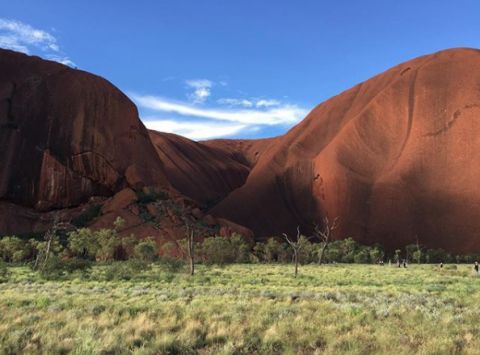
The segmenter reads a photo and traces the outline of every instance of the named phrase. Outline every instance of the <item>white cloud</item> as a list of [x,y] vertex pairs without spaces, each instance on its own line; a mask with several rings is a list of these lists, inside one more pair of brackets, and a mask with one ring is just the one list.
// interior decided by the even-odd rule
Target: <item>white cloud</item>
[[255,102],[255,106],[258,107],[269,107],[276,106],[280,105],[280,102],[278,100],[272,99],[260,99]]
[[273,99],[248,99],[226,98],[222,98],[217,100],[220,105],[235,106],[240,106],[250,108],[250,107],[265,108],[277,106],[281,105],[280,101]]
[[239,133],[247,128],[247,125],[226,123],[208,122],[185,122],[168,119],[162,119],[148,118],[144,120],[145,126],[150,129],[163,132],[178,134],[194,140],[203,140],[224,137],[228,137]]
[[56,38],[46,31],[36,29],[29,25],[18,21],[0,18],[0,30],[2,33],[2,40],[1,45],[11,49],[16,49],[23,48],[25,53],[29,53],[28,46],[32,46],[37,47],[43,50],[48,50],[58,52],[59,49]]
[[33,51],[39,51],[49,59],[54,60],[67,65],[74,66],[74,64],[69,58],[62,54],[56,38],[48,32],[43,30],[37,29],[28,24],[15,20],[0,18],[0,47],[17,51],[29,54]]
[[194,89],[193,93],[189,94],[188,96],[191,101],[196,104],[204,103],[207,98],[211,95],[211,89],[214,83],[209,80],[203,79],[198,79],[196,80],[187,80],[186,82],[187,86]]
[[276,107],[263,110],[257,109],[240,109],[236,110],[232,109],[204,108],[195,107],[186,103],[176,102],[163,98],[155,96],[145,96],[132,94],[133,100],[141,107],[156,111],[163,112],[174,113],[185,116],[190,116],[216,120],[223,121],[236,122],[240,124],[255,125],[273,125],[292,124],[296,123],[306,115],[307,111],[304,109],[292,104],[283,104]]
[[221,105],[234,106],[253,107],[254,105],[254,103],[250,100],[245,99],[226,98],[222,98],[217,100],[217,102]]

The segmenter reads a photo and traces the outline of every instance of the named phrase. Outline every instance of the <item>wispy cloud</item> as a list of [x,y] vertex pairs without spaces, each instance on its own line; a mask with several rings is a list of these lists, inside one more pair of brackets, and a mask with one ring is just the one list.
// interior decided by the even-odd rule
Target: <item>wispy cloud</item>
[[183,116],[190,116],[209,119],[213,120],[235,122],[248,125],[288,125],[296,123],[307,114],[307,110],[292,104],[283,104],[275,107],[262,110],[256,109],[240,109],[206,108],[193,106],[187,103],[173,101],[157,96],[142,95],[132,94],[132,99],[141,107],[155,111],[179,114]]
[[243,124],[212,122],[201,122],[181,121],[170,119],[158,119],[154,117],[148,117],[144,119],[146,127],[153,130],[177,134],[195,140],[203,140],[224,137],[230,137],[235,135],[248,128],[248,126]]
[[246,99],[226,98],[222,98],[217,100],[217,103],[221,105],[233,106],[252,107],[254,106],[254,102],[253,102],[250,100]]
[[193,103],[198,104],[204,103],[207,98],[211,95],[211,89],[213,85],[212,81],[204,79],[197,79],[195,80],[187,80],[186,83],[188,87],[194,89],[194,91],[188,95],[189,98]]
[[280,105],[280,101],[273,99],[260,99],[255,102],[255,106],[258,107],[269,107],[278,106]]
[[221,105],[236,106],[240,106],[250,108],[250,107],[263,108],[269,107],[280,106],[281,102],[277,100],[273,99],[247,99],[227,98],[221,98],[216,101]]
[[0,18],[0,47],[17,51],[29,54],[36,52],[46,57],[47,59],[54,60],[67,65],[74,66],[74,64],[61,50],[56,38],[50,32],[35,28],[28,24],[16,20]]

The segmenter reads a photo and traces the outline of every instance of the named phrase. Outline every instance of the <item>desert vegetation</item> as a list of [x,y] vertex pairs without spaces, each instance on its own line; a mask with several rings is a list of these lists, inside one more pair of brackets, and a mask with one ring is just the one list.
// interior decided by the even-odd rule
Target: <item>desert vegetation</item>
[[[74,271],[52,280],[47,280],[26,266],[7,266],[9,277],[0,284],[0,346],[6,354],[29,353],[123,354],[186,353],[324,353],[328,354],[391,353],[406,354],[477,353],[479,346],[480,328],[478,324],[480,295],[480,284],[469,265],[446,265],[441,269],[435,265],[413,265],[407,269],[387,266],[346,264],[304,265],[297,278],[293,277],[291,265],[265,264],[198,265],[192,278],[182,264],[176,266],[160,260],[142,269],[126,261],[94,265],[90,268]],[[133,269],[135,273],[124,272]]]
[[[294,241],[288,238],[295,248],[280,237],[272,237],[254,244],[236,233],[228,237],[215,236],[198,238],[187,227],[184,240],[158,245],[153,238],[138,239],[117,234],[124,221],[118,218],[112,228],[93,231],[85,227],[66,232],[57,224],[41,238],[21,239],[11,235],[0,239],[0,347],[3,353],[85,354],[264,353],[400,353],[458,353],[473,354],[479,349],[478,303],[480,299],[480,284],[471,264],[478,255],[451,255],[441,250],[427,250],[417,244],[386,253],[379,245],[369,246],[360,245],[351,238],[317,243],[299,233]],[[403,259],[409,260],[408,268],[398,267]]]

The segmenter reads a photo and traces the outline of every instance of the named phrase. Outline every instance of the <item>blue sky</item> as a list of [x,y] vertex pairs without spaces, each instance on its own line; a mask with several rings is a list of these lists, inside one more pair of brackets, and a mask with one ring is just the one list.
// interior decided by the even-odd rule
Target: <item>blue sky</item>
[[90,1],[17,0],[0,2],[0,47],[7,47],[63,62],[106,78],[116,85],[136,102],[142,119],[147,127],[181,134],[197,140],[219,137],[240,138],[268,137],[283,133],[300,120],[318,103],[394,65],[417,56],[452,47],[480,47],[480,0],[421,0],[411,1],[365,0],[361,1],[211,0],[141,1],[104,0]]

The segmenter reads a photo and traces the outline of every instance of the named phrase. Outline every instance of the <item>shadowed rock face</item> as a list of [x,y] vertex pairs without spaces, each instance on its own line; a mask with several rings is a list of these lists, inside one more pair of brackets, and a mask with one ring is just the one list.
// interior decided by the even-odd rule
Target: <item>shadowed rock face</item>
[[75,206],[94,195],[109,196],[127,186],[139,188],[145,185],[168,185],[162,170],[162,165],[149,138],[147,131],[139,119],[136,107],[126,96],[104,79],[66,66],[6,50],[0,50],[0,199],[42,210]]
[[245,184],[212,209],[213,213],[250,228],[260,237],[293,231],[298,224],[308,233],[311,221],[320,221],[322,216],[339,217],[341,222],[336,237],[352,236],[358,241],[368,244],[378,242],[389,248],[393,248],[418,241],[428,247],[440,247],[455,252],[480,250],[480,51],[471,49],[453,49],[418,58],[395,67],[317,106],[301,123],[279,138],[263,153],[251,172]]
[[173,134],[150,131],[150,136],[159,156],[164,165],[166,175],[172,186],[183,194],[206,206],[210,206],[223,198],[231,191],[239,187],[245,182],[250,170],[244,163],[234,159],[222,150],[212,148]]
[[175,189],[204,206],[208,208],[219,202],[231,192],[244,184],[252,168],[263,151],[270,145],[271,139],[259,140],[216,140],[201,142],[195,142],[183,137],[173,134],[150,131],[150,135],[160,159],[163,163],[166,177]]

